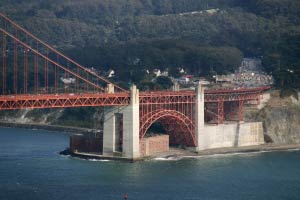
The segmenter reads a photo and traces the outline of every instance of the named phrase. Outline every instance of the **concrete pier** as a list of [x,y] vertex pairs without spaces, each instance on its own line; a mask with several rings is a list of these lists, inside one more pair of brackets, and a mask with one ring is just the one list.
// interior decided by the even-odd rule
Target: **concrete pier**
[[[109,108],[105,114],[103,138],[103,156],[120,156],[128,159],[135,160],[145,155],[150,152],[147,148],[150,148],[145,145],[146,151],[142,150],[141,145],[144,141],[140,141],[140,116],[139,91],[134,84],[130,90],[130,104],[127,106]],[[190,148],[190,150],[197,152],[208,149],[228,147],[238,147],[263,144],[264,142],[262,123],[258,122],[247,123],[243,122],[224,122],[224,124],[214,125],[209,125],[204,123],[205,105],[205,100],[204,95],[205,83],[200,82],[196,89],[196,99],[194,116],[195,122],[195,131],[196,147]],[[157,145],[160,149],[162,144],[152,144],[148,146],[153,146]],[[156,151],[152,149],[150,150],[154,152]]]
[[194,149],[197,151],[216,148],[231,147],[238,147],[264,144],[263,128],[261,122],[254,122],[250,123],[242,122],[235,122],[216,125],[209,125],[204,123],[204,84],[199,83],[198,87],[196,89],[196,96],[197,94],[196,103],[196,110],[195,114],[196,124],[196,131],[197,147]]
[[115,115],[116,110],[109,110],[109,111],[105,113],[104,125],[103,134],[103,154],[109,156],[109,155],[113,155],[114,152],[116,152],[116,132],[117,134],[116,127],[116,113]]
[[[130,94],[131,100],[130,105],[122,107],[112,108],[108,110],[105,114],[104,128],[103,137],[103,155],[112,156],[116,153],[121,153],[123,157],[131,159],[135,159],[140,157],[139,134],[139,91],[134,84],[131,88],[131,92]],[[119,141],[121,136],[120,134],[122,131],[122,147],[118,146],[120,145]],[[120,120],[122,120],[124,126],[120,127]]]
[[197,88],[196,89],[196,109],[195,113],[196,125],[195,123],[196,131],[196,138],[197,146],[195,150],[198,151],[203,150],[205,147],[204,140],[201,138],[203,138],[205,133],[204,126],[204,85],[200,83],[199,83]]
[[114,93],[114,85],[112,84],[108,84],[106,90],[106,92],[110,94],[113,93]]
[[263,131],[262,122],[251,122],[247,123],[243,122],[237,123],[232,123],[216,125],[204,125],[204,133],[201,138],[202,142],[201,143],[201,150],[208,149],[220,148],[229,147],[238,147],[258,145],[264,144],[264,138]]
[[139,146],[139,124],[140,120],[139,115],[139,90],[135,87],[137,86],[133,85],[130,92],[131,100],[130,105],[126,107],[125,108],[123,112],[123,156],[134,159],[140,157]]

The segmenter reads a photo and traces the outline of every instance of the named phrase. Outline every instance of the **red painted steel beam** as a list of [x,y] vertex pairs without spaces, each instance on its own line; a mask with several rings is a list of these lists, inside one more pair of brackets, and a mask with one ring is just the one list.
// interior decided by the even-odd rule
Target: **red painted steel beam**
[[[216,103],[220,101],[227,101],[225,102],[234,101],[241,101],[239,100],[247,101],[256,100],[261,93],[266,90],[270,88],[271,87],[260,87],[258,88],[251,88],[245,89],[247,88],[237,89],[231,89],[223,90],[225,89],[217,90],[205,90],[205,102],[214,102]],[[175,101],[176,97],[178,101],[183,102],[187,102],[186,98],[193,99],[190,103],[194,102],[195,95],[195,91],[185,91],[175,92],[163,91],[165,92],[158,91],[160,92],[155,92],[141,93],[140,96],[140,102],[141,104],[152,103],[157,104],[164,103],[167,98],[170,98],[170,102]]]
[[218,119],[218,124],[223,124],[224,120],[224,101],[219,101],[217,107],[218,105],[218,118],[217,121]]
[[6,92],[6,34],[4,33],[2,33],[2,94],[5,94]]
[[239,101],[238,104],[238,111],[239,121],[243,121],[244,119],[244,101]]
[[[129,93],[102,94],[85,94],[77,95],[79,94],[74,95],[62,94],[57,95],[53,94],[45,95],[14,95],[16,96],[8,95],[0,96],[0,101],[2,104],[1,109],[4,109],[3,102],[7,102],[32,101],[46,100],[50,98],[58,100],[59,99],[65,100],[66,99],[72,99],[80,97],[84,97],[85,99],[92,98],[90,99],[97,98],[111,98],[115,99],[122,98],[126,96],[126,103],[108,103],[106,102],[101,104],[102,106],[125,105],[129,104],[130,97]],[[195,94],[191,95],[181,96],[181,93],[169,93],[168,91],[167,96],[163,96],[162,93],[151,93],[151,95],[147,94],[148,95],[142,94],[140,97],[140,104],[143,105],[149,104],[153,105],[176,104],[182,104],[180,103],[189,104],[195,104]],[[239,101],[252,100],[257,98],[257,96],[247,95],[237,100]],[[220,98],[224,102],[229,100],[225,97],[221,96],[216,98],[212,101],[205,101],[209,103],[212,102],[220,102]],[[8,109],[18,109],[17,107],[9,106]],[[33,104],[27,103],[26,105],[35,107]],[[81,106],[84,106],[83,102]],[[57,105],[61,107],[63,105]],[[73,105],[76,107],[79,105]],[[22,108],[26,108],[23,105]],[[53,105],[51,104],[50,108]],[[98,107],[98,102],[97,105]]]
[[76,107],[99,106],[124,106],[129,105],[130,101],[130,96],[126,93],[106,94],[101,93],[97,94],[63,94],[57,95],[53,94],[45,95],[27,95],[5,96],[0,96],[0,110],[9,110],[29,108],[55,108]]

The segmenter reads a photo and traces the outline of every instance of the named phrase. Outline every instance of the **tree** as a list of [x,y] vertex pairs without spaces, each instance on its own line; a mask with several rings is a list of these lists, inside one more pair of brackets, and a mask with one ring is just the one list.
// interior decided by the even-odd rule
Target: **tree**
[[171,88],[173,84],[171,79],[167,77],[163,76],[161,76],[157,78],[156,81],[157,85],[159,88],[160,89],[169,89]]

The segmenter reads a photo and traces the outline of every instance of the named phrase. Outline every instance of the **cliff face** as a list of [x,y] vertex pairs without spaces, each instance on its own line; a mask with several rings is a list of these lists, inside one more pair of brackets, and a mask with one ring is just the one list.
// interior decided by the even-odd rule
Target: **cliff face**
[[63,110],[61,109],[56,109],[52,110],[48,109],[20,109],[22,110],[6,111],[1,111],[0,114],[0,121],[7,122],[12,122],[22,124],[36,123],[39,124],[50,125],[60,118],[62,114]]
[[262,112],[260,117],[262,118],[264,129],[266,137],[265,137],[267,141],[269,140],[275,143],[280,144],[287,144],[300,143],[300,108],[298,107],[285,107],[281,108],[267,108]]
[[11,111],[0,111],[0,121],[5,122],[23,124],[30,124],[51,125],[67,126],[74,127],[85,128],[98,129],[102,129],[103,113],[101,108],[69,108],[65,109],[26,109]]
[[272,142],[276,144],[289,144],[300,143],[300,101],[299,101],[292,97],[284,98],[280,98],[278,92],[272,92],[270,100],[267,102],[265,107],[258,111],[255,117],[255,121],[262,121],[263,123],[265,139],[266,142]]

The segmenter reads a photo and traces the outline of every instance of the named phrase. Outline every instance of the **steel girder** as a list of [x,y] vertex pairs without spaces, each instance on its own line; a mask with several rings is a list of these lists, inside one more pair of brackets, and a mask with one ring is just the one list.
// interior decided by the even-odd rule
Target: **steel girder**
[[[169,124],[176,125],[177,129],[180,128],[180,132],[186,136],[184,137],[190,137],[193,143],[188,145],[196,145],[195,128],[194,123],[190,118],[179,112],[174,110],[157,110],[152,112],[147,114],[147,115],[142,117],[140,121],[140,138],[144,138],[148,129],[149,129],[152,124],[161,119],[162,119],[165,124]],[[169,121],[166,120],[171,120]]]
[[50,95],[52,94],[46,95],[28,95],[6,96],[0,96],[0,110],[8,110],[30,108],[55,108],[74,107],[97,106],[120,106],[129,105],[130,100],[129,94],[125,93],[113,94],[98,93],[100,94],[70,94]]

